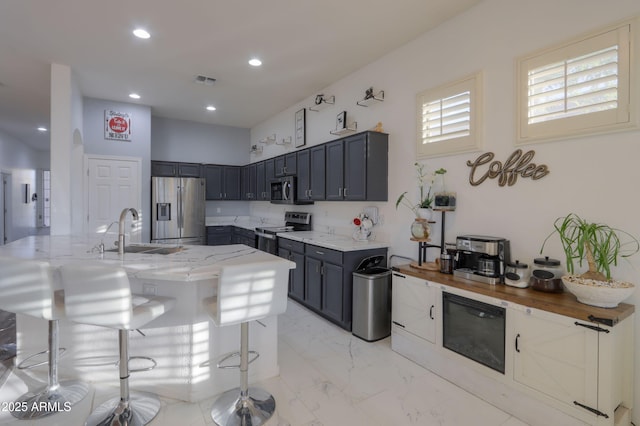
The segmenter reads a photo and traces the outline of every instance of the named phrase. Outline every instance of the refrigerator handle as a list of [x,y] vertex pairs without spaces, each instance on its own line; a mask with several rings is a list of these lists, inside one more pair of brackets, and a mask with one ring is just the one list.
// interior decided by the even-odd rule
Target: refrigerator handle
[[177,192],[177,205],[178,203],[177,210],[178,215],[177,224],[179,229],[183,229],[183,216],[182,195],[182,185],[178,185]]

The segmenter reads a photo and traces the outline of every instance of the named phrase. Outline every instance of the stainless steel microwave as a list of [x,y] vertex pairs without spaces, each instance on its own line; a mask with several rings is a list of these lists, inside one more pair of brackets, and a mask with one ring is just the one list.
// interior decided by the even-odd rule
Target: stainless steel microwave
[[278,204],[313,204],[313,201],[299,201],[297,198],[297,178],[294,176],[285,176],[270,181],[270,187],[271,203]]

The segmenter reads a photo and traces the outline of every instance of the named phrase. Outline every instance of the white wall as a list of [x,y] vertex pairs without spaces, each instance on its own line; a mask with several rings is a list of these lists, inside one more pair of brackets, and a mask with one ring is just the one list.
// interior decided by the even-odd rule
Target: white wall
[[[152,117],[151,121],[152,125],[151,159],[155,161],[171,161],[234,165],[246,165],[249,161],[249,151],[246,145],[250,139],[250,130],[245,128],[207,124],[159,117]],[[243,216],[249,214],[249,206],[247,202],[233,201],[206,201],[206,216]]]
[[[11,174],[11,188],[7,191],[11,197],[11,208],[8,212],[8,228],[6,237],[10,242],[38,232],[36,228],[36,203],[31,201],[24,203],[23,189],[25,184],[30,184],[31,193],[36,193],[36,169],[49,167],[48,154],[32,149],[27,145],[0,130],[0,172]],[[2,190],[0,187],[0,195]]]
[[[109,101],[91,98],[83,98],[83,131],[84,153],[108,156],[135,157],[142,159],[141,182],[141,218],[151,218],[147,212],[151,203],[150,195],[151,191],[150,184],[151,138],[151,108],[147,106],[134,104]],[[104,112],[108,109],[131,114],[131,139],[127,142],[104,139]],[[141,241],[150,241],[150,219],[143,220]]]
[[[371,129],[380,120],[389,136],[389,203],[377,203],[384,218],[384,225],[376,227],[379,237],[391,242],[390,253],[417,257],[417,246],[408,240],[412,213],[406,209],[395,211],[394,202],[399,194],[416,186],[413,164],[415,160],[415,97],[418,92],[481,71],[484,75],[484,152],[494,152],[497,160],[504,161],[515,149],[515,61],[517,57],[633,16],[640,15],[640,3],[636,0],[619,0],[604,2],[597,0],[541,0],[534,2],[519,0],[485,0],[474,8],[356,72],[324,89],[323,93],[336,96],[336,105],[319,112],[307,112],[308,146],[335,139],[329,132],[335,125],[335,117],[341,110],[357,121],[359,130]],[[640,182],[640,130],[529,145],[522,148],[535,150],[534,163],[548,165],[551,174],[538,181],[520,178],[514,186],[499,187],[494,179],[477,186],[470,186],[468,160],[474,160],[480,153],[464,154],[435,158],[425,162],[430,170],[445,167],[447,188],[458,192],[458,209],[446,218],[446,241],[455,241],[455,236],[469,233],[501,236],[511,240],[512,257],[528,263],[538,256],[542,242],[552,229],[554,218],[574,212],[590,220],[602,222],[640,236],[638,213],[640,203],[634,185]],[[363,204],[322,202],[304,209],[314,212],[315,228],[321,230],[334,226],[345,226]],[[300,108],[312,105],[315,94],[252,129],[250,145],[272,133],[285,137],[293,134],[294,112]],[[615,268],[614,276],[640,285],[640,254]],[[369,86],[385,90],[385,101],[366,109],[355,105]],[[275,217],[281,214],[281,208],[263,203],[252,203],[252,215]],[[640,357],[635,356],[635,406],[640,408]],[[555,239],[545,248],[545,254],[563,260],[560,243]],[[280,154],[293,148],[269,146],[258,160]],[[636,318],[636,354],[640,354],[640,314]],[[640,291],[627,301],[640,304]],[[640,412],[636,409],[633,417],[636,424],[640,424]],[[437,228],[433,239],[440,241]]]

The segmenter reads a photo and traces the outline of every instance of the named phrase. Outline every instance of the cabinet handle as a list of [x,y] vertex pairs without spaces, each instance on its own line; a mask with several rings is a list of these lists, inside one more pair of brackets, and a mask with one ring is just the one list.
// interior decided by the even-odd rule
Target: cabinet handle
[[322,255],[326,254],[324,252],[317,250],[316,249],[316,254]]
[[429,313],[430,319],[434,320],[432,319],[434,319],[433,313],[434,305],[431,305]]
[[348,188],[344,188],[343,193],[343,194],[346,198],[347,195],[347,192]]
[[310,188],[308,191],[308,196],[311,197],[312,195],[312,191]]
[[223,196],[223,193],[220,193],[220,197],[222,200]]
[[604,417],[606,419],[610,418],[607,414],[591,407],[587,406],[576,401],[573,401],[574,405],[578,406],[589,411],[595,415]]
[[515,348],[516,352],[520,353],[519,346],[519,342],[520,334],[517,334],[515,341]]
[[394,276],[401,278],[406,278],[406,276],[396,273],[393,273],[393,277]]
[[341,198],[343,194],[342,193],[342,188],[339,188],[338,194]]
[[610,331],[606,329],[596,326],[580,323],[576,321],[576,322],[573,323],[577,326],[585,327],[586,328],[599,332],[609,333]]
[[392,323],[400,327],[404,328],[406,327],[402,324],[395,321],[392,321]]

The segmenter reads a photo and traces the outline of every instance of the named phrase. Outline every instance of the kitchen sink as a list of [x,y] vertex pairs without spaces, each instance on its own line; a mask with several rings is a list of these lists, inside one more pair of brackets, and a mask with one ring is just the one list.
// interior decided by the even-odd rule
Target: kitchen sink
[[[166,255],[176,253],[185,250],[185,248],[181,246],[177,247],[159,247],[155,246],[135,245],[129,245],[131,246],[126,246],[124,252],[127,253],[132,253],[155,254]],[[118,247],[113,249],[105,250],[107,252],[118,252]]]

